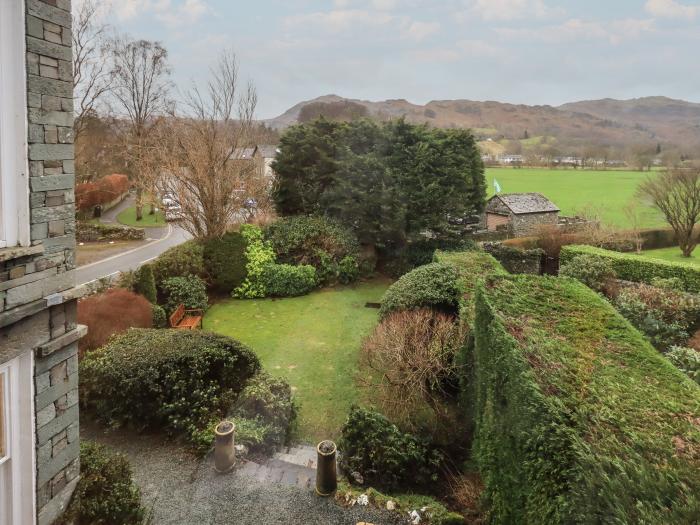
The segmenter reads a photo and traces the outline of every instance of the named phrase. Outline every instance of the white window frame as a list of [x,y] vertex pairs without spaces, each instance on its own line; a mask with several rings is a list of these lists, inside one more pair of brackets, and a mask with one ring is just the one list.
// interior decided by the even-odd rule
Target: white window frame
[[9,506],[0,504],[0,523],[36,524],[35,473],[35,436],[33,369],[33,351],[29,352],[0,365],[0,373],[4,375],[5,407],[9,408],[2,417],[6,417],[5,425],[7,452],[0,465],[0,501],[4,498],[9,499]]
[[27,143],[27,113],[26,58],[24,0],[0,0],[0,91],[2,95],[0,99],[0,247],[29,246],[30,241],[28,166]]

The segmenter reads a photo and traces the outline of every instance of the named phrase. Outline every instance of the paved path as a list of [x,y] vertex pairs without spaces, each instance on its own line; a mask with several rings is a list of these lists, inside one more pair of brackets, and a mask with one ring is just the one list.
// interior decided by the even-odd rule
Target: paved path
[[194,458],[182,448],[166,440],[163,436],[136,434],[126,430],[115,430],[104,433],[95,425],[83,419],[81,423],[81,438],[99,441],[127,455],[133,468],[135,480],[142,490],[142,500],[150,511],[153,524],[193,525],[288,525],[292,524],[315,525],[355,525],[362,522],[378,525],[395,525],[408,523],[404,516],[367,506],[340,507],[332,498],[320,498],[314,491],[315,470],[305,464],[299,465],[280,460],[280,457],[304,463],[309,460],[309,447],[295,447],[262,464],[241,460],[231,473],[217,474],[214,470],[211,454],[203,459]]
[[79,285],[111,275],[117,272],[134,270],[144,263],[153,259],[168,249],[184,242],[192,237],[176,225],[170,224],[165,228],[147,228],[147,238],[156,235],[160,237],[142,246],[81,267],[76,268],[76,283]]

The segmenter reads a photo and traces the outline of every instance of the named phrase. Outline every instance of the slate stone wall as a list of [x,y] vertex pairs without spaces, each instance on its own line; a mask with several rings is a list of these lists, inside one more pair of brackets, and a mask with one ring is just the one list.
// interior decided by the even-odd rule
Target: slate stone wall
[[70,0],[25,0],[26,18],[26,48],[30,225],[31,246],[0,249],[0,364],[28,351],[34,351],[34,365],[37,522],[41,525],[53,523],[65,508],[79,478],[78,387],[77,342],[86,330],[76,323],[77,296],[74,292],[75,238],[73,116]]

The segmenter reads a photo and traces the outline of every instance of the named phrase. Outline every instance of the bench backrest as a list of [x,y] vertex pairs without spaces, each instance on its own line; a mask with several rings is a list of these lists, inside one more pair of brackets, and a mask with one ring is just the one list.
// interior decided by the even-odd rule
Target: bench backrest
[[169,318],[170,326],[173,327],[177,327],[185,315],[185,311],[184,304],[180,304]]

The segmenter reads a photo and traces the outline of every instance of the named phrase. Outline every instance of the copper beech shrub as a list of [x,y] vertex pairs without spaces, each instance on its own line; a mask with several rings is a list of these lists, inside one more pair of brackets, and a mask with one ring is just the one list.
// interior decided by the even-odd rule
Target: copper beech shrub
[[87,351],[94,350],[104,345],[112,335],[123,332],[132,327],[141,328],[151,328],[153,324],[151,303],[144,297],[122,288],[115,288],[100,294],[83,299],[78,304],[77,318],[79,323],[88,326],[88,334],[80,340],[79,347],[81,357]]

